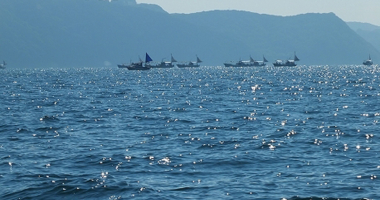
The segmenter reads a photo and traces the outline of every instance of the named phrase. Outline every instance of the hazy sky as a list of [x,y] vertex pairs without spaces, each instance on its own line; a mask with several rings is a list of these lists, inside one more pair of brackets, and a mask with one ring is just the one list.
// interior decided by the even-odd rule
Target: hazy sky
[[263,14],[280,15],[284,16],[295,15],[305,13],[324,13],[333,12],[344,21],[349,22],[353,21],[358,22],[365,22],[380,26],[380,0],[137,0],[137,3],[147,3],[160,5],[165,10],[170,13],[190,13],[211,10],[244,10]]

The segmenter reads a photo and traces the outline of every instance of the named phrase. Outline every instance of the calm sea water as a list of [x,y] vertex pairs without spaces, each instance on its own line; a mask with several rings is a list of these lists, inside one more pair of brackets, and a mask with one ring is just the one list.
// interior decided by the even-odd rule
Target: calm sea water
[[0,199],[261,199],[380,199],[380,125],[380,68],[359,66],[300,66],[291,68],[274,68],[270,67],[248,68],[203,67],[196,69],[153,69],[149,71],[132,71],[117,69],[11,69],[1,70],[0,93]]

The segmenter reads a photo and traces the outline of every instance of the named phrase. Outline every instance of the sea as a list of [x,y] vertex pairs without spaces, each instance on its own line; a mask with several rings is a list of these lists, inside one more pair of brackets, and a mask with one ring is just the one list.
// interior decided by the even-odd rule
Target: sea
[[20,69],[8,68],[0,72],[0,199],[208,199],[338,200],[380,199],[380,66],[361,66],[349,65],[302,66],[292,67],[261,67],[229,68],[218,66],[181,69],[153,69],[146,71],[132,71],[114,68]]

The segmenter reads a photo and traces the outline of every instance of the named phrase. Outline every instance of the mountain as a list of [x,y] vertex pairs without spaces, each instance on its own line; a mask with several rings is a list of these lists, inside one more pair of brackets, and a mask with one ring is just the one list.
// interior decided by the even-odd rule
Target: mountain
[[355,22],[346,22],[349,27],[355,31],[359,30],[370,31],[379,30],[380,28],[380,26],[377,26],[369,23]]
[[143,57],[146,51],[156,61],[169,60],[171,52],[178,61],[195,60],[196,53],[203,61],[205,65],[220,65],[229,60],[248,59],[250,55],[256,59],[260,59],[264,54],[269,61],[291,58],[295,50],[301,60],[300,64],[360,64],[370,53],[374,61],[380,60],[380,53],[369,43],[359,36],[340,19],[332,13],[324,14],[307,14],[288,17],[272,16],[240,11],[214,11],[189,14],[169,14],[157,5],[143,4],[138,4],[133,0],[104,1],[98,0],[1,0],[0,5],[0,60],[6,60],[9,67],[30,68],[53,67],[98,67],[105,66],[114,67],[118,64],[138,60],[139,56]]
[[91,67],[109,65],[114,66],[118,63],[136,61],[148,51],[152,58],[159,61],[164,58],[169,59],[172,52],[178,60],[194,59],[197,52],[201,58],[206,52],[211,53],[214,48],[222,49],[220,41],[224,41],[223,45],[238,49],[239,44],[228,38],[210,33],[206,30],[201,30],[173,17],[155,5],[139,4],[134,4],[129,1],[124,1],[74,0],[1,0],[0,5],[0,26],[2,34],[0,41],[0,58],[7,60],[9,66],[30,67],[80,67],[87,66]]
[[373,25],[368,23],[354,22],[347,22],[348,26],[352,29],[359,35],[374,46],[379,52],[380,50],[380,26]]
[[[188,22],[232,36],[247,46],[249,52],[257,58],[262,54],[264,54],[271,59],[284,59],[289,58],[293,55],[293,51],[297,51],[297,55],[302,59],[300,63],[313,64],[359,64],[362,60],[368,56],[368,52],[372,52],[374,60],[380,59],[380,54],[373,46],[356,34],[353,30],[349,28],[345,22],[332,13],[320,14],[304,14],[295,16],[285,17],[258,14],[249,12],[235,11],[213,11],[184,15],[175,16]],[[244,55],[247,49],[236,49],[231,52],[231,56],[236,58],[239,55]]]

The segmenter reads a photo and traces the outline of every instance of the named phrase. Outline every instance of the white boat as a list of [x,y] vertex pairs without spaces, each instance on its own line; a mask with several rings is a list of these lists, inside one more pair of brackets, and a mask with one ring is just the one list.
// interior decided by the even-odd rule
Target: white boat
[[146,63],[146,66],[152,68],[173,68],[175,64],[173,63],[177,62],[171,54],[171,60],[170,62],[166,62],[162,60],[160,63],[156,63],[150,62]]
[[277,60],[272,64],[276,67],[289,66],[294,66],[298,65],[294,62],[299,61],[299,58],[295,55],[297,54],[294,54],[294,58],[292,61],[291,59],[283,61],[284,60]]
[[0,69],[5,69],[6,68],[5,65],[7,65],[4,60],[3,63],[0,64]]
[[263,61],[258,61],[254,60],[251,56],[250,59],[251,60],[245,61],[239,60],[238,62],[234,63],[232,62],[228,63],[224,63],[225,67],[249,67],[262,66],[266,66],[266,62],[268,62],[268,61],[263,55]]
[[370,56],[370,54],[368,60],[366,60],[363,62],[363,66],[364,65],[368,66],[373,65],[373,62]]
[[[149,70],[150,68],[150,67],[145,65],[144,67],[144,62],[143,62],[140,57],[140,61],[135,63],[132,62],[132,63],[128,65],[126,64],[124,64],[118,65],[118,68],[127,68],[129,70]],[[146,52],[146,55],[145,64],[151,61],[152,61],[152,60],[148,54]]]
[[197,60],[193,62],[194,61],[184,62],[186,63],[177,64],[177,67],[180,68],[195,67],[200,67],[200,64],[198,64],[202,62],[202,60],[200,60],[198,56],[196,56]]

